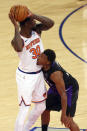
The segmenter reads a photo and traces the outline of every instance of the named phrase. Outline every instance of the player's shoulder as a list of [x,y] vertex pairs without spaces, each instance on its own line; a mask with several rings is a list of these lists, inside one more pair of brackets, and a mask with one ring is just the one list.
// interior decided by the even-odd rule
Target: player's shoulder
[[59,63],[55,61],[54,61],[51,66],[51,68],[55,69],[56,68],[60,68],[61,67]]
[[59,63],[55,62],[53,62],[53,65],[52,63],[49,73],[50,71],[50,75],[51,74],[55,72],[61,71],[61,65],[60,67]]

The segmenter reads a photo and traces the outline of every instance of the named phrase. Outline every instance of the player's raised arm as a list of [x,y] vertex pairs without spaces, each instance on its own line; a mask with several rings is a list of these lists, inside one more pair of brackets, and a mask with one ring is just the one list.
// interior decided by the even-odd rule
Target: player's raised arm
[[54,22],[54,21],[47,17],[38,15],[37,14],[33,14],[32,17],[34,19],[40,22],[40,24],[37,24],[35,28],[36,28],[36,30],[40,35],[41,31],[45,31],[51,28],[52,26],[53,28]]
[[22,51],[23,47],[23,43],[24,44],[22,39],[21,39],[19,30],[19,26],[14,18],[15,17],[11,14],[9,14],[9,17],[11,21],[14,26],[15,30],[14,38],[11,42],[12,45],[15,51],[19,52]]

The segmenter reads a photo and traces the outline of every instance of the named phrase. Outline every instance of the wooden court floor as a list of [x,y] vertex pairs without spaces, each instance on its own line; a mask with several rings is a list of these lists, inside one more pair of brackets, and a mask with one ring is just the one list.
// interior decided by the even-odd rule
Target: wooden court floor
[[[82,1],[78,2],[77,0],[46,0],[4,0],[6,1],[0,0],[0,53],[0,104],[0,131],[10,131],[14,130],[14,125],[15,121],[18,111],[17,90],[16,82],[15,77],[15,72],[18,65],[19,60],[16,53],[11,46],[10,42],[12,38],[14,33],[14,29],[8,17],[8,14],[11,6],[15,4],[23,4],[28,6],[31,10],[33,12],[38,14],[47,16],[51,18],[55,21],[55,24],[53,28],[46,32],[43,32],[42,37],[45,49],[48,48],[54,49],[57,55],[57,59],[56,59],[65,69],[75,77],[77,78],[80,87],[79,96],[77,107],[76,115],[74,119],[78,124],[80,128],[86,128],[87,130],[87,6],[83,6],[82,8],[78,9],[81,6],[87,4],[87,0]],[[60,120],[60,113],[56,112],[51,112],[51,118],[50,127],[64,128],[65,127],[61,125]],[[36,126],[40,126],[40,118],[39,118],[33,127]],[[71,13],[72,11],[73,12],[69,17],[64,21],[63,21],[66,16]],[[59,28],[60,30],[60,34],[63,36],[59,36]],[[77,8],[78,10],[74,12],[73,13]],[[62,26],[60,29],[60,25]],[[63,38],[62,40],[61,42],[61,38]],[[67,45],[66,47],[64,46]]]

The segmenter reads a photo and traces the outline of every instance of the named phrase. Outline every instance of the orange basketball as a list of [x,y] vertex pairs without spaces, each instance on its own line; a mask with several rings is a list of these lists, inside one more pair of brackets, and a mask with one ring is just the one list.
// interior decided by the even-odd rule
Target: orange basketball
[[15,5],[11,7],[10,12],[12,14],[13,14],[16,21],[20,22],[27,18],[29,14],[29,10],[26,6],[20,5]]

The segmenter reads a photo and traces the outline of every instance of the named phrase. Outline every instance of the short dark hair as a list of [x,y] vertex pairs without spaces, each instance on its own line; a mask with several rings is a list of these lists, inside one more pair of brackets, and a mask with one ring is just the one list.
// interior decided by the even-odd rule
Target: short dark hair
[[30,20],[30,18],[28,16],[26,19],[20,22],[19,21],[20,26],[23,26],[26,22]]
[[56,57],[56,55],[54,51],[55,50],[47,49],[46,50],[45,49],[43,53],[48,57],[48,61],[52,62],[51,63],[51,64],[55,61]]

